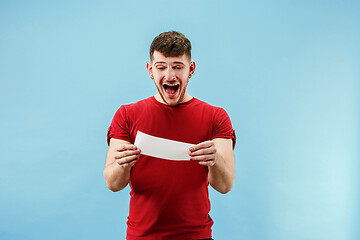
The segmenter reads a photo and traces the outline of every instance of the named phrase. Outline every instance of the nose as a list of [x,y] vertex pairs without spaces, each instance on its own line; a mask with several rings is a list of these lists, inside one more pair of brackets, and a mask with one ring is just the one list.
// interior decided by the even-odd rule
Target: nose
[[166,72],[165,75],[166,80],[170,81],[175,80],[176,80],[176,78],[175,71],[171,68],[169,67]]

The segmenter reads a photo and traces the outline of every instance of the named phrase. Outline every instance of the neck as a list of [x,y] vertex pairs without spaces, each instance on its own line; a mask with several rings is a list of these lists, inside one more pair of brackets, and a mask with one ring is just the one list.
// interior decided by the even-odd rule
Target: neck
[[[182,99],[176,104],[179,105],[186,102],[191,100],[193,97],[186,92]],[[155,96],[154,94],[154,96],[157,101],[166,105],[170,105],[168,103],[167,104],[158,92]]]

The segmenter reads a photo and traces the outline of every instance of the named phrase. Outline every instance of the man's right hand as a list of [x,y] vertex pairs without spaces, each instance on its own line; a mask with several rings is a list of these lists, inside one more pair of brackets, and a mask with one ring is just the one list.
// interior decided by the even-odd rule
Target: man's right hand
[[111,138],[110,141],[109,148],[106,160],[106,165],[104,171],[104,175],[108,188],[113,191],[119,191],[123,189],[128,183],[130,179],[130,170],[133,165],[139,160],[141,150],[134,145],[129,142],[122,140]]
[[122,145],[115,146],[113,150],[114,151],[113,155],[116,161],[120,166],[125,167],[132,167],[139,159],[141,150],[136,147],[135,145],[131,144],[125,144],[127,145],[122,144]]

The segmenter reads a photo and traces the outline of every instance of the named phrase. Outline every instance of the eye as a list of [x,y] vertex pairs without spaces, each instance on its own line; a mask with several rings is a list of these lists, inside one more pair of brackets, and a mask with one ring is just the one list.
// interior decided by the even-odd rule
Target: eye
[[174,68],[178,70],[184,69],[183,68],[183,66],[175,66]]
[[157,66],[157,69],[160,70],[164,70],[166,68],[162,66]]

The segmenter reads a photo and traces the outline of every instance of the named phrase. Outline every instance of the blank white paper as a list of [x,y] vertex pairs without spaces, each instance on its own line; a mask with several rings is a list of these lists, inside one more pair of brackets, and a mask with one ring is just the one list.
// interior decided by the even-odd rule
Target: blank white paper
[[192,144],[161,138],[149,135],[142,132],[138,130],[136,137],[134,145],[141,149],[141,154],[164,159],[171,160],[190,160],[189,152],[189,148],[195,144]]

